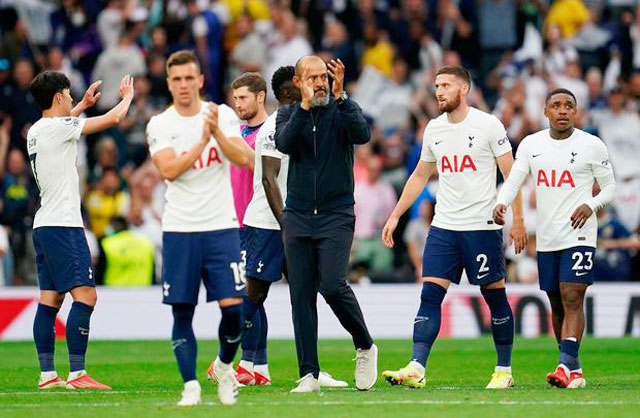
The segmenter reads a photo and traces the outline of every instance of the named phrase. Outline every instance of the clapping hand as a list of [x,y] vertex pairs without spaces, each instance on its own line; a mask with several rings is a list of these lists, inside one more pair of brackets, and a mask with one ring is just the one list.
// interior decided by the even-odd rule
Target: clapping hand
[[102,84],[102,80],[98,80],[91,84],[85,93],[81,101],[81,103],[85,109],[88,108],[93,107],[101,96],[101,93],[97,90],[100,86]]
[[338,60],[331,60],[327,65],[329,74],[333,80],[332,91],[335,99],[339,99],[343,91],[344,85],[344,79],[345,67],[341,60],[337,59]]

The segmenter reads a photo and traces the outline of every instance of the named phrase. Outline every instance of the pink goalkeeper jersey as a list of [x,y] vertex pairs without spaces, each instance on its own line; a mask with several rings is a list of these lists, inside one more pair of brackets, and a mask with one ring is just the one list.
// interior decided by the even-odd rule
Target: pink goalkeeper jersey
[[[253,196],[253,173],[250,169],[231,166],[231,180],[235,207],[237,216],[241,227],[244,225],[243,222],[246,210]],[[255,150],[255,143],[258,132],[262,124],[254,127],[250,127],[245,123],[241,125],[241,133],[243,138],[251,148]]]

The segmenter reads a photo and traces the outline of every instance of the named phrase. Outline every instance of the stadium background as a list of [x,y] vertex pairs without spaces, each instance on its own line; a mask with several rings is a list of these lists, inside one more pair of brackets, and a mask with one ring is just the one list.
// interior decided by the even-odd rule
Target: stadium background
[[[534,200],[531,182],[524,187],[526,225],[532,242],[523,256],[507,250],[510,298],[519,325],[514,358],[517,386],[507,394],[487,393],[481,388],[494,361],[487,308],[475,289],[464,285],[453,288],[444,306],[443,337],[479,337],[471,343],[455,338],[437,342],[429,367],[429,390],[400,392],[381,383],[369,394],[329,390],[324,397],[298,398],[285,396],[297,377],[293,342],[270,340],[270,361],[275,379],[273,388],[242,391],[238,409],[224,411],[225,416],[297,415],[304,406],[306,415],[358,416],[439,414],[552,416],[576,407],[582,416],[638,416],[640,360],[636,337],[640,334],[640,284],[639,238],[640,215],[640,8],[635,0],[218,0],[0,0],[0,328],[0,416],[41,416],[44,412],[77,413],[79,407],[92,416],[170,415],[181,387],[169,344],[170,309],[161,305],[160,272],[161,219],[164,185],[148,157],[144,136],[146,122],[170,103],[164,75],[165,60],[175,49],[194,48],[202,60],[206,81],[203,97],[230,105],[229,82],[244,70],[260,71],[268,81],[275,70],[313,52],[328,59],[338,57],[346,64],[347,89],[363,108],[373,130],[371,143],[357,148],[355,169],[357,222],[350,279],[381,350],[380,369],[404,363],[410,346],[411,325],[419,297],[419,262],[434,207],[438,180],[433,180],[398,228],[393,251],[382,248],[379,239],[381,229],[420,154],[422,129],[438,112],[431,85],[434,72],[442,65],[462,64],[471,70],[475,84],[470,96],[473,105],[497,115],[506,127],[514,149],[527,134],[546,127],[542,111],[545,93],[559,85],[573,90],[579,101],[578,127],[599,135],[607,143],[616,175],[618,194],[615,204],[600,214],[600,245],[596,259],[596,282],[590,290],[587,304],[587,337],[581,354],[592,383],[579,397],[548,390],[542,379],[557,361],[550,330],[548,304],[536,285]],[[102,113],[117,101],[117,84],[124,73],[136,76],[136,96],[128,116],[117,129],[81,139],[79,160],[87,235],[102,287],[92,325],[92,339],[90,343],[89,366],[116,389],[112,394],[36,394],[37,363],[33,343],[7,340],[30,340],[37,295],[31,227],[38,193],[26,158],[25,132],[41,115],[26,88],[36,73],[45,68],[67,73],[76,102],[92,80],[103,79],[101,100],[86,116]],[[350,380],[354,368],[346,359],[353,353],[347,335],[319,298],[321,364],[339,378]],[[214,326],[220,311],[212,304],[199,307],[194,326],[201,343],[198,370],[203,372],[216,349]],[[267,303],[271,338],[292,338],[287,287],[275,286]],[[124,253],[104,248],[127,247],[122,218],[138,244]],[[63,338],[58,343],[58,371],[67,371]],[[56,325],[57,335],[64,337],[67,300]],[[118,283],[103,275],[108,264],[120,272]],[[190,416],[210,416],[210,408],[188,410]],[[208,391],[205,405],[217,405]],[[269,109],[276,106],[270,93]]]

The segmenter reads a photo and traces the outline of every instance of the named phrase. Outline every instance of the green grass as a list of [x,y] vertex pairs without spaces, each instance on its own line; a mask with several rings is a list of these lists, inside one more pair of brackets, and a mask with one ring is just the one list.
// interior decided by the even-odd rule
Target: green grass
[[[0,417],[84,416],[93,418],[131,416],[139,418],[152,416],[219,417],[362,417],[373,418],[385,415],[405,417],[412,416],[539,416],[614,417],[640,416],[640,341],[636,339],[586,339],[580,352],[588,383],[585,390],[566,391],[548,387],[544,377],[557,363],[557,353],[552,339],[520,339],[516,341],[513,362],[516,387],[506,391],[488,391],[483,389],[492,371],[495,355],[491,338],[470,340],[442,340],[437,342],[429,360],[427,388],[420,390],[389,386],[380,379],[373,391],[359,393],[353,386],[354,353],[350,342],[342,340],[324,340],[319,343],[322,368],[338,378],[349,381],[352,388],[325,390],[320,394],[293,395],[288,393],[297,378],[297,365],[293,341],[280,340],[270,341],[270,365],[274,386],[242,388],[236,407],[223,407],[218,402],[212,385],[205,380],[205,371],[218,346],[216,341],[200,341],[198,370],[203,390],[203,405],[190,408],[176,408],[182,386],[169,341],[91,341],[87,363],[93,377],[114,387],[114,392],[37,391],[38,368],[34,345],[28,342],[0,343]],[[379,370],[405,366],[412,342],[406,340],[379,340]],[[64,342],[57,345],[59,374],[64,378],[68,371]]]

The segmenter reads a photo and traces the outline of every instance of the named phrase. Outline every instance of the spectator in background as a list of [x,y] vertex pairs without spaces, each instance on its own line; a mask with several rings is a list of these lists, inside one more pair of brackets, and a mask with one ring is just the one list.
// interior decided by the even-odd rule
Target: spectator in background
[[88,13],[85,7],[85,2],[78,0],[62,0],[60,8],[53,12],[51,16],[52,35],[51,44],[61,47],[63,51],[69,55],[76,68],[82,72],[86,79],[88,79],[95,64],[97,58],[103,49],[98,32],[92,18]]
[[199,2],[195,0],[186,0],[189,19],[190,42],[202,64],[202,72],[205,78],[204,92],[208,99],[219,104],[222,100],[222,80],[223,44],[224,27],[219,17],[210,7],[209,1]]
[[147,56],[148,70],[148,79],[151,85],[151,90],[150,95],[156,99],[159,106],[164,107],[171,103],[172,100],[171,95],[168,89],[166,79],[166,71],[165,67],[166,63],[166,57],[158,53],[151,53]]
[[624,92],[619,87],[612,90],[608,97],[609,110],[605,111],[600,119],[598,130],[601,138],[607,146],[616,179],[616,197],[614,204],[620,221],[629,231],[636,231],[640,225],[640,117],[637,112],[627,110],[625,106],[626,98]]
[[630,233],[628,229],[618,220],[613,216],[609,210],[604,208],[597,211],[598,227],[598,246],[596,249],[594,263],[594,275],[595,281],[626,281],[630,279],[631,267],[631,257],[630,250],[635,249],[640,249],[640,241]]
[[548,75],[553,77],[558,74],[564,74],[567,62],[578,60],[578,52],[563,39],[560,27],[556,24],[549,24],[545,30],[546,46],[543,57],[543,63],[544,69]]
[[[37,191],[23,152],[15,148],[6,153],[6,145],[2,143],[1,148],[5,153],[0,156],[0,172],[2,176],[0,188],[1,205],[0,222],[7,227],[10,234],[9,241],[11,250],[14,260],[15,276],[13,280],[14,284],[36,284],[35,257],[32,241],[32,223],[35,212],[35,202]],[[6,155],[6,171],[5,168],[5,155]]]
[[108,232],[108,228],[112,219],[117,216],[124,217],[128,211],[129,205],[129,199],[127,193],[119,189],[120,187],[120,179],[116,170],[110,169],[106,169],[102,174],[97,184],[95,189],[89,192],[85,200],[85,205],[92,230],[100,241]]
[[603,90],[602,71],[596,67],[592,67],[588,69],[585,77],[585,81],[587,85],[589,97],[587,106],[588,118],[584,129],[590,132],[590,133],[595,134],[600,124],[600,119],[606,112],[608,107],[607,102],[607,98]]
[[82,98],[86,89],[86,84],[82,73],[73,67],[70,60],[59,47],[54,46],[49,49],[48,60],[48,69],[65,74],[70,81],[70,86],[71,94],[75,102],[79,102]]
[[332,59],[339,59],[345,64],[345,82],[348,90],[349,84],[356,81],[358,77],[358,70],[359,64],[356,59],[355,48],[343,23],[336,19],[331,19],[325,24],[323,44],[323,51],[320,55],[327,63]]
[[[309,42],[305,37],[301,35],[298,21],[292,12],[288,10],[283,10],[279,30],[279,38],[274,45],[270,46],[267,56],[267,62],[264,68],[263,76],[265,80],[270,80],[277,69],[282,66],[295,65],[299,58],[305,56],[312,54],[313,51]],[[273,93],[269,91],[268,96],[273,98]]]
[[480,76],[483,80],[498,63],[503,55],[508,51],[513,50],[517,43],[516,20],[516,2],[509,0],[481,0],[479,3],[479,42],[482,53],[480,59]]
[[102,94],[100,99],[95,106],[101,112],[105,112],[115,106],[119,101],[119,90],[120,80],[127,74],[134,76],[142,75],[146,74],[146,65],[141,51],[139,47],[136,43],[136,39],[141,35],[140,30],[137,24],[129,20],[125,24],[124,30],[117,44],[103,51],[97,60],[93,74],[93,80],[102,80],[101,92]]
[[94,149],[95,153],[95,163],[92,170],[89,174],[88,178],[88,182],[91,186],[100,179],[105,171],[110,170],[118,170],[119,152],[115,140],[110,136],[101,136]]
[[126,21],[129,17],[137,4],[137,0],[108,0],[105,8],[99,13],[97,20],[97,28],[101,41],[103,49],[107,49],[116,45],[122,33]]
[[390,77],[392,72],[393,60],[395,53],[393,46],[389,41],[387,33],[379,30],[375,20],[369,20],[364,23],[363,29],[364,49],[362,60],[362,66],[370,66],[374,68],[386,77]]
[[235,24],[236,33],[239,39],[230,54],[229,61],[230,66],[228,77],[229,80],[234,80],[244,72],[260,72],[266,62],[267,50],[266,45],[259,33],[255,30],[253,20],[249,14],[242,14],[236,19]]
[[144,163],[148,156],[148,151],[146,143],[146,126],[151,117],[159,113],[162,109],[162,105],[158,104],[150,94],[151,90],[151,85],[149,81],[146,77],[137,77],[134,82],[134,87],[136,95],[127,115],[119,124],[119,128],[126,138],[127,146],[127,161],[131,162],[136,168]]
[[389,272],[393,266],[393,251],[382,244],[380,238],[385,221],[391,213],[396,204],[397,198],[392,186],[381,178],[382,168],[382,163],[379,157],[371,157],[367,163],[367,180],[355,183],[354,191],[356,224],[355,225],[353,251],[353,263],[366,265],[368,271],[372,273]]
[[154,281],[154,246],[147,238],[129,230],[126,218],[118,215],[109,220],[112,232],[101,241],[101,250],[100,259],[96,268],[96,282],[109,286],[140,286],[151,285]]
[[420,202],[420,216],[411,220],[408,224],[403,234],[403,239],[407,246],[410,261],[412,265],[415,274],[416,282],[422,282],[423,257],[424,249],[429,230],[434,213],[434,207],[432,201],[425,199]]
[[583,0],[557,0],[552,3],[546,16],[545,25],[547,27],[558,24],[562,37],[566,38],[574,36],[584,24],[590,21],[590,10],[584,5]]
[[14,70],[14,83],[5,87],[4,95],[7,101],[4,105],[7,110],[12,120],[10,148],[18,148],[26,157],[26,135],[30,126],[40,118],[41,112],[29,91],[29,85],[34,77],[34,67],[32,61],[22,58],[15,63]]
[[165,58],[165,59],[169,56],[170,52],[169,46],[167,41],[167,32],[165,28],[161,26],[156,26],[151,29],[150,34],[150,45],[148,49],[147,54],[149,56],[153,54],[156,54]]

